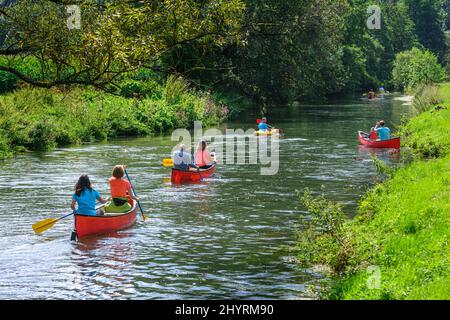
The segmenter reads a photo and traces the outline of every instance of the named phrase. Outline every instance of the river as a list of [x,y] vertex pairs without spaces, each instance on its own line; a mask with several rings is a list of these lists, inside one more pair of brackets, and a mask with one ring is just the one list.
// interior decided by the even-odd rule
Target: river
[[[258,165],[220,164],[215,176],[200,184],[175,186],[163,181],[171,172],[160,165],[162,159],[169,156],[174,143],[169,136],[125,139],[58,149],[51,152],[22,154],[0,163],[0,299],[306,299],[310,298],[308,287],[316,285],[321,275],[298,266],[293,258],[297,232],[308,215],[299,204],[294,190],[308,188],[318,192],[323,184],[328,196],[343,203],[350,217],[354,214],[358,199],[371,184],[376,174],[368,151],[358,146],[356,132],[360,129],[368,130],[376,120],[383,118],[388,126],[395,129],[411,110],[403,102],[388,98],[374,102],[359,100],[323,105],[294,106],[277,109],[270,114],[269,122],[283,128],[285,133],[280,140],[280,165],[278,175],[262,176]],[[109,188],[107,181],[115,164],[126,164],[144,209],[151,218],[144,223],[139,219],[137,225],[114,235],[100,237],[76,243],[68,240],[74,221],[69,217],[41,235],[34,235],[30,225],[40,220],[68,213],[74,185],[80,174],[88,173],[97,191],[106,196]],[[248,114],[235,121],[221,125],[219,129],[255,127],[256,115]],[[397,157],[383,150],[379,157],[395,162]]]

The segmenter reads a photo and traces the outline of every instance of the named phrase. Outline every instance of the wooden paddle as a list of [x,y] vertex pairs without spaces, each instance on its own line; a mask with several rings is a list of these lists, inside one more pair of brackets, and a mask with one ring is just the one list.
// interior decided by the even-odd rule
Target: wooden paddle
[[[137,199],[137,195],[133,186],[130,178],[128,174],[126,169],[124,170],[126,175],[126,176],[129,181],[135,198]],[[139,208],[140,209],[143,221],[144,221],[148,218],[144,213],[140,203],[139,200],[136,200],[138,204]]]
[[32,227],[36,234],[40,234],[45,231],[53,227],[58,221],[70,216],[74,214],[75,212],[74,210],[73,212],[66,215],[62,217],[58,218],[49,218],[38,222],[32,225]]

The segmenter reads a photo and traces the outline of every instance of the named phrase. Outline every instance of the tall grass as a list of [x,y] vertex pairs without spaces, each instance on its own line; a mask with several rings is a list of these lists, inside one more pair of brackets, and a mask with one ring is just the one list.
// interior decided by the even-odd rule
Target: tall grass
[[439,87],[435,85],[425,85],[417,89],[413,102],[413,110],[416,115],[425,112],[429,110],[434,106],[442,102],[442,98],[440,94]]
[[399,132],[402,137],[402,144],[412,149],[417,156],[425,158],[434,158],[444,156],[450,152],[450,136],[449,132],[450,124],[450,83],[440,84],[437,94],[434,88],[429,96],[434,97],[438,96],[440,98],[421,98],[421,94],[414,100],[424,101],[423,112],[414,118],[405,125],[400,128]]

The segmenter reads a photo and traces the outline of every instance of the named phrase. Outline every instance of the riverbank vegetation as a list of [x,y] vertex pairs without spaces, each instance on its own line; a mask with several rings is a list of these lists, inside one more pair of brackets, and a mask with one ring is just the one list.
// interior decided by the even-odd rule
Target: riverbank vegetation
[[448,248],[450,239],[450,201],[450,138],[448,134],[450,126],[450,83],[440,85],[438,92],[438,103],[429,104],[428,109],[403,126],[400,131],[404,146],[411,148],[417,156],[415,161],[396,170],[391,170],[387,181],[377,185],[365,195],[359,205],[358,214],[353,220],[345,221],[342,209],[324,196],[313,197],[309,191],[299,195],[300,200],[313,216],[307,230],[299,232],[299,261],[304,265],[325,265],[329,267],[334,280],[332,284],[321,292],[322,298],[333,299],[448,299],[450,295],[450,256]]
[[191,128],[195,120],[202,121],[204,126],[214,125],[233,115],[244,102],[237,98],[231,101],[230,97],[190,89],[188,83],[183,79],[172,76],[168,78],[164,85],[149,81],[141,82],[130,80],[124,82],[121,90],[123,96],[116,96],[88,87],[73,87],[69,90],[38,88],[24,88],[0,97],[0,159],[20,151],[30,150],[45,151],[56,147],[95,141],[121,136],[137,136],[161,133],[174,128]]

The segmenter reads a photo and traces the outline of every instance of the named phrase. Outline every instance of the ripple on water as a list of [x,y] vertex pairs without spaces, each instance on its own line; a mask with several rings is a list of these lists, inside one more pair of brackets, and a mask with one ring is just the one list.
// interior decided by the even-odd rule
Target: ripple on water
[[[2,174],[0,178],[0,220],[0,298],[5,299],[235,299],[308,299],[307,286],[314,285],[320,274],[299,268],[293,261],[291,248],[296,244],[296,232],[309,217],[298,201],[294,190],[307,188],[318,192],[322,184],[326,186],[327,194],[353,208],[362,189],[375,173],[370,161],[370,153],[358,148],[355,131],[371,126],[374,118],[389,116],[395,124],[405,111],[404,106],[386,101],[382,109],[364,103],[336,106],[305,106],[298,108],[276,109],[271,117],[286,133],[280,140],[280,169],[276,176],[260,176],[260,165],[220,164],[216,176],[196,185],[174,186],[161,180],[170,176],[170,170],[161,166],[162,159],[169,156],[174,143],[167,137],[128,139],[59,149],[48,153],[24,154],[0,163]],[[108,195],[108,180],[112,167],[120,162],[126,164],[145,211],[150,217],[149,221],[113,235],[72,243],[68,239],[73,226],[71,217],[61,221],[39,237],[33,234],[31,225],[40,220],[68,213],[74,185],[80,174],[87,173],[97,190],[103,195]],[[254,127],[254,117],[249,116],[245,123],[235,123],[236,127]],[[390,154],[379,154],[393,161]]]

